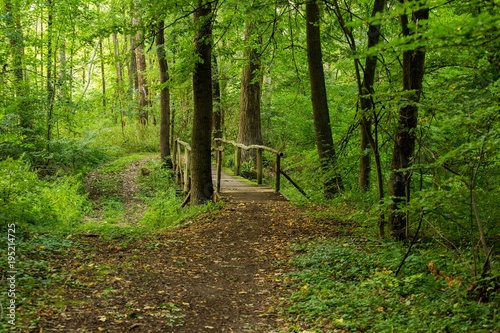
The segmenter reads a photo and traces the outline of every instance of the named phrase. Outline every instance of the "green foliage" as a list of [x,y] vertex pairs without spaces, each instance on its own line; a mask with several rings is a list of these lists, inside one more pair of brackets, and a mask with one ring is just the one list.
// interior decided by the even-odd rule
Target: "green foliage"
[[102,173],[115,173],[119,172],[123,170],[132,163],[151,155],[144,153],[142,154],[134,154],[126,155],[115,160],[102,166],[99,170]]
[[[300,246],[294,249],[307,252],[293,261],[298,270],[285,278],[285,282],[290,283],[294,290],[286,308],[287,316],[300,326],[304,322],[311,328],[326,332],[336,330],[375,332],[397,332],[495,331],[500,328],[497,310],[500,303],[500,294],[494,293],[488,304],[478,303],[473,296],[467,293],[467,288],[471,282],[468,272],[462,262],[455,261],[453,255],[434,248],[429,250],[419,249],[408,258],[405,268],[399,276],[395,276],[394,272],[405,250],[398,245],[351,238],[338,239]],[[433,266],[438,271],[431,271]]]
[[81,193],[80,180],[76,177],[62,177],[50,182],[39,180],[37,174],[30,170],[29,164],[20,159],[16,160],[8,159],[0,162],[0,182],[2,190],[1,197],[0,215],[2,219],[2,224],[15,223],[27,227],[39,228],[64,229],[79,223],[89,206],[86,196]]
[[147,205],[147,209],[140,224],[145,226],[153,230],[163,229],[176,227],[182,223],[187,223],[196,215],[216,209],[217,205],[212,203],[202,206],[189,206],[185,208],[181,208],[183,197],[179,197],[176,193],[176,184],[169,169],[165,169],[159,161],[151,161],[148,165],[149,175],[141,177],[141,193]]
[[107,145],[121,147],[127,153],[135,153],[158,152],[159,148],[158,137],[159,139],[159,126],[150,125],[144,126],[138,126],[132,123],[130,123],[124,127],[123,132],[119,126],[110,126],[103,129],[97,141],[104,143]]
[[[22,320],[18,317],[16,321],[16,330],[21,331],[27,331],[33,328],[39,319],[39,309],[44,307],[49,301],[48,297],[45,295],[50,288],[52,282],[61,282],[68,277],[55,266],[53,257],[63,257],[69,255],[74,244],[72,241],[62,238],[58,235],[40,235],[36,233],[30,233],[24,228],[19,225],[16,228],[16,260],[15,264],[16,274],[16,304],[19,316],[22,312]],[[1,295],[4,300],[8,299],[7,294],[9,290],[8,280],[5,278],[0,281]],[[0,255],[0,271],[5,272],[10,271],[7,255]],[[0,329],[5,332],[10,331],[12,327],[8,323],[6,319],[0,322]],[[42,299],[36,306],[32,303],[34,294],[39,294],[44,295]],[[2,249],[7,249],[7,237],[0,238],[0,245]],[[1,232],[6,236],[6,231],[2,224]],[[4,316],[6,309],[4,303]]]

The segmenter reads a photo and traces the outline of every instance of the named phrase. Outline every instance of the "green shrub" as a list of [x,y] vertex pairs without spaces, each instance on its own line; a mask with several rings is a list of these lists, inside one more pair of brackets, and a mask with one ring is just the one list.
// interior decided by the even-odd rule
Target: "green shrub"
[[[395,243],[390,244],[350,238],[340,238],[301,247],[297,250],[308,251],[293,262],[298,269],[284,279],[293,286],[294,291],[286,308],[286,315],[296,324],[315,328],[317,332],[342,331],[385,332],[456,332],[461,331],[490,332],[499,330],[498,311],[500,299],[497,291],[492,291],[489,303],[477,302],[477,298],[467,290],[474,280],[470,278],[468,267],[462,262],[454,261],[454,255],[438,249],[416,249],[408,259],[403,271],[397,277],[394,273],[404,253],[404,248]],[[431,266],[438,270],[432,271]]]
[[147,167],[150,172],[147,176],[142,176],[140,179],[142,197],[148,206],[143,219],[139,223],[154,230],[174,227],[198,214],[214,209],[215,204],[209,204],[201,206],[188,206],[182,209],[181,205],[184,198],[177,195],[176,191],[177,187],[174,180],[170,169],[163,168],[161,161],[156,160],[148,162]]
[[25,226],[40,227],[63,228],[68,227],[80,221],[88,207],[87,197],[81,193],[81,182],[75,177],[61,177],[52,182],[40,180],[35,172],[30,170],[29,164],[20,159],[16,160],[7,159],[0,162],[0,186],[2,190],[0,194],[0,217],[5,224],[14,223]]

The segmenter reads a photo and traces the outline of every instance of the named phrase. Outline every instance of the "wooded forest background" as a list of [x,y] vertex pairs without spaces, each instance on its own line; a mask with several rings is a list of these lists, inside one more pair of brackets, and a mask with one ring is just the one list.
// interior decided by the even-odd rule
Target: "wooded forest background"
[[[207,184],[212,137],[222,137],[248,144],[263,144],[285,151],[283,166],[315,201],[324,201],[332,205],[353,205],[358,208],[352,217],[366,221],[367,233],[387,234],[401,241],[417,233],[457,250],[469,245],[477,274],[488,265],[493,245],[499,243],[500,193],[500,13],[497,0],[422,0],[234,1],[179,1],[3,0],[0,18],[0,148],[2,220],[35,224],[52,219],[78,220],[83,200],[59,200],[57,204],[45,205],[43,199],[48,190],[45,181],[57,182],[67,198],[79,191],[81,175],[103,162],[131,152],[160,152],[167,166],[174,138],[191,141],[193,147],[192,186],[199,189]],[[210,199],[211,192],[192,193],[194,203]],[[254,164],[250,156],[243,167],[251,171]],[[301,201],[292,188],[288,190],[288,196]],[[234,163],[228,155],[226,165]]]

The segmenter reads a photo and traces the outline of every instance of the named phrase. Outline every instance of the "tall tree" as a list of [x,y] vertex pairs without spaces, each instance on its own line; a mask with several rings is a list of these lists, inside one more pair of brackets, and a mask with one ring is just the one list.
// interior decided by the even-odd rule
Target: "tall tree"
[[191,179],[191,202],[194,204],[199,204],[212,199],[213,193],[213,187],[211,171],[211,140],[213,108],[212,93],[212,68],[211,64],[212,42],[212,8],[211,1],[199,0],[197,8],[194,14],[196,29],[194,42],[197,59],[193,75],[193,93],[194,107],[192,136]]
[[137,67],[136,44],[136,37],[132,35],[131,37],[130,35],[130,56],[128,69],[129,75],[129,93],[131,98],[134,98],[135,94],[138,89],[139,84],[138,80]]
[[167,166],[171,166],[170,154],[170,141],[169,143],[170,135],[170,91],[168,85],[169,80],[168,63],[166,58],[165,43],[165,36],[164,32],[165,28],[164,20],[160,19],[157,25],[156,44],[156,49],[160,74],[160,82],[161,86],[160,95],[160,153],[161,159]]
[[[140,125],[146,125],[148,122],[148,113],[147,109],[149,105],[149,95],[147,82],[146,77],[146,59],[144,51],[144,45],[143,34],[141,28],[139,28],[135,38],[135,49],[137,72],[137,80],[139,95],[139,113],[138,117]],[[133,19],[133,23],[135,26],[139,26],[139,20],[134,17]]]
[[[410,200],[410,186],[412,172],[407,168],[411,167],[415,148],[415,130],[418,119],[418,104],[422,91],[422,84],[424,75],[425,57],[426,51],[424,47],[418,46],[414,48],[403,52],[402,72],[404,97],[404,104],[399,110],[399,118],[395,136],[391,167],[391,173],[389,183],[389,195],[393,198],[389,210],[389,217],[388,224],[393,236],[399,240],[404,240],[407,236],[408,218],[406,213],[401,211],[402,206]],[[415,35],[416,39],[420,39],[420,34],[424,26],[424,21],[429,18],[429,10],[426,6],[413,10],[410,18],[406,13],[401,16],[402,33],[405,38]],[[410,4],[421,5],[420,1],[408,0],[399,0],[403,4]]]
[[[381,204],[384,196],[384,191],[382,169],[378,144],[377,135],[372,133],[372,125],[375,120],[376,129],[378,125],[378,116],[375,110],[375,104],[373,100],[375,75],[377,62],[377,56],[370,53],[372,48],[378,44],[380,39],[380,23],[374,23],[371,20],[368,27],[368,38],[367,47],[369,52],[366,58],[363,67],[359,58],[354,58],[354,66],[358,91],[359,105],[361,110],[360,119],[360,139],[361,153],[358,180],[359,187],[364,191],[368,190],[370,185],[371,163],[371,157],[367,149],[371,147],[375,160],[377,175],[377,185],[379,200]],[[357,52],[356,40],[352,28],[347,25],[337,0],[333,0],[334,11],[351,50],[355,55]],[[377,14],[382,13],[386,4],[386,0],[374,0],[371,17],[373,21]],[[384,233],[385,218],[382,211],[380,211],[379,218],[379,233],[382,237]],[[354,16],[348,7],[347,10],[351,18]]]
[[[238,142],[248,145],[254,144],[259,145],[263,144],[261,125],[261,96],[262,92],[261,85],[262,78],[260,52],[259,47],[262,43],[262,38],[257,31],[257,24],[253,22],[249,22],[246,26],[245,33],[245,43],[244,58],[246,62],[243,69],[242,74],[240,97],[240,106],[238,136]],[[249,150],[242,153],[242,159],[248,159],[251,153]]]
[[[360,129],[360,143],[362,155],[360,159],[359,178],[359,185],[361,189],[365,191],[369,189],[370,185],[371,163],[371,157],[367,150],[371,146],[373,152],[376,156],[377,170],[381,172],[379,165],[378,147],[375,143],[372,133],[372,127],[374,111],[373,95],[374,91],[373,87],[375,79],[375,75],[377,63],[377,55],[370,54],[366,58],[363,70],[363,79],[361,84],[360,105],[361,112]],[[367,38],[368,36],[367,49],[372,48],[378,44],[380,39],[380,23],[370,23],[368,29]],[[383,12],[386,5],[386,0],[375,0],[373,5],[372,18],[378,14]],[[381,198],[383,196],[383,187],[379,188],[379,195],[382,190]],[[377,178],[381,181],[381,177]]]
[[221,93],[220,78],[217,58],[214,54],[213,59],[213,100],[214,104],[213,117],[213,125],[212,123],[213,131],[213,138],[222,138],[223,132],[222,128],[223,122],[223,115],[221,101]]
[[116,96],[118,101],[118,105],[120,110],[120,121],[122,133],[124,136],[124,125],[125,127],[124,119],[123,102],[124,94],[123,71],[122,65],[122,61],[120,57],[120,51],[118,35],[115,31],[112,35],[113,43],[113,50],[115,66],[116,78],[116,83],[117,87],[116,92]]
[[47,103],[46,127],[47,150],[50,150],[50,142],[52,138],[52,128],[54,120],[53,114],[54,108],[55,95],[54,78],[53,79],[54,74],[53,67],[55,66],[54,55],[54,48],[53,44],[54,32],[54,11],[55,5],[53,0],[48,0],[47,5],[48,9],[47,26],[47,51],[46,64],[47,62],[46,71]]
[[[368,39],[367,44],[368,53],[363,67],[359,58],[355,58],[354,62],[360,110],[360,139],[361,153],[358,180],[358,184],[362,191],[367,191],[370,186],[371,164],[371,156],[367,148],[371,148],[375,160],[377,175],[377,187],[380,204],[382,203],[384,195],[384,191],[382,169],[377,137],[372,131],[373,121],[378,127],[378,116],[375,110],[375,104],[373,99],[375,76],[378,56],[370,53],[372,48],[378,44],[380,39],[380,23],[369,22],[367,35]],[[357,53],[356,39],[353,33],[353,29],[347,25],[342,14],[338,1],[334,0],[334,11],[338,19],[350,48],[353,54]],[[372,20],[379,14],[383,12],[386,5],[386,0],[374,0],[371,16]],[[383,212],[379,211],[379,235],[384,236],[385,218]],[[353,17],[353,13],[349,13],[349,17]]]
[[326,197],[330,197],[342,189],[342,179],[338,174],[336,168],[336,152],[334,147],[328,105],[323,65],[320,32],[320,11],[319,6],[316,0],[309,0],[306,4],[306,22],[307,54],[310,80],[312,105],[316,138],[316,143],[322,170],[324,177],[324,193]]
[[24,80],[24,68],[23,64],[24,46],[24,38],[21,23],[21,7],[18,0],[6,0],[4,5],[6,25],[5,33],[8,39],[11,48],[12,68],[14,75],[14,80],[13,80],[15,96],[17,100],[19,116],[19,125],[23,131],[31,127],[31,122],[27,113],[27,108],[25,104],[26,92],[26,86]]
[[101,77],[102,98],[102,101],[103,111],[106,111],[107,100],[106,99],[106,84],[105,67],[105,63],[103,47],[102,38],[101,36],[99,39],[99,53],[100,57]]

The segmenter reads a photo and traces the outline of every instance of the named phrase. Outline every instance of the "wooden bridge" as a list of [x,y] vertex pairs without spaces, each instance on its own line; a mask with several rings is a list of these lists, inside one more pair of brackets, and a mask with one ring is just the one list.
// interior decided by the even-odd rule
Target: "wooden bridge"
[[[256,145],[247,146],[243,144],[228,140],[219,139],[215,139],[215,148],[212,149],[215,153],[215,165],[212,166],[212,175],[216,199],[224,198],[223,199],[235,202],[286,201],[286,197],[280,192],[281,188],[281,174],[287,179],[304,195],[307,194],[286,174],[281,169],[281,164],[282,152],[266,146]],[[174,143],[173,152],[173,162],[174,172],[177,182],[182,186],[185,193],[189,193],[190,187],[190,158],[191,148],[189,143],[177,139]],[[255,150],[256,161],[255,159],[256,182],[254,182],[241,177],[241,173],[242,161],[241,157],[244,150],[246,151]],[[263,182],[263,152],[270,153],[274,158],[274,188],[262,184]],[[232,175],[223,170],[223,157],[227,146],[234,148],[234,167]]]

